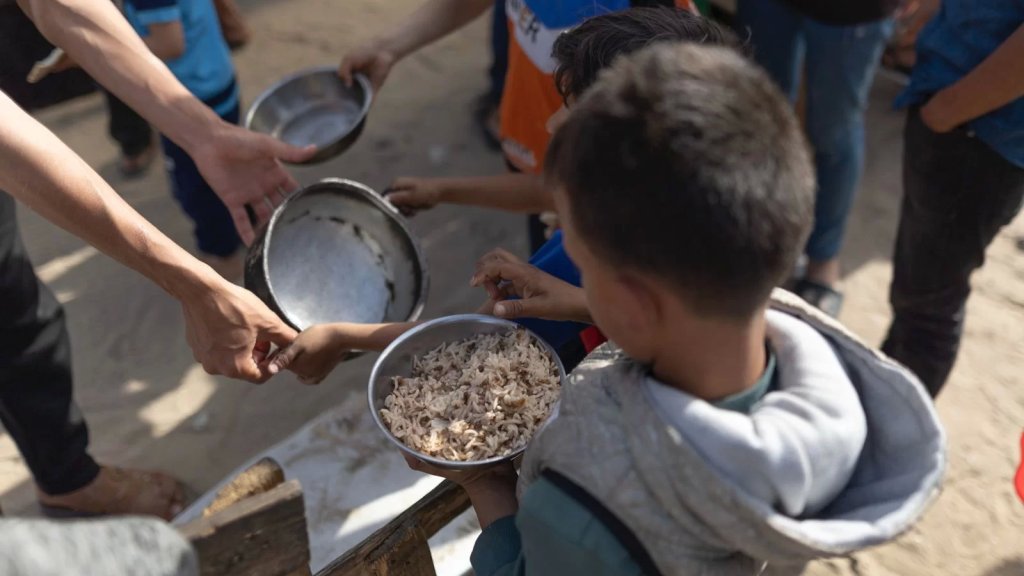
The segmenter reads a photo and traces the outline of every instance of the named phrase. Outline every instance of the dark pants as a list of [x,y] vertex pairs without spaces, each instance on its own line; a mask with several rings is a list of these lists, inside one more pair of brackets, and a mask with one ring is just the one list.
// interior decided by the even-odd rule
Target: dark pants
[[62,308],[48,288],[37,278],[24,248],[17,225],[15,203],[6,193],[0,192],[0,420],[17,445],[38,486],[46,493],[56,495],[76,490],[91,482],[100,469],[87,453],[88,430],[72,396],[71,351]]
[[[202,176],[193,160],[185,151],[162,135],[161,141],[167,165],[173,193],[184,211],[194,223],[194,232],[198,248],[202,253],[219,257],[229,256],[240,248],[241,242],[229,211]],[[233,124],[237,124],[239,119],[239,109],[237,105],[221,118]]]
[[944,134],[932,133],[921,121],[917,109],[911,109],[907,118],[904,147],[904,194],[894,258],[894,275],[890,296],[894,318],[883,347],[884,352],[903,363],[918,375],[933,397],[939,393],[955,363],[963,328],[966,302],[970,293],[970,276],[984,264],[985,250],[1001,228],[1014,218],[1024,199],[1024,169],[1013,165],[963,128]]
[[110,92],[104,91],[106,97],[109,116],[109,134],[119,145],[122,155],[128,157],[136,156],[144,151],[152,143],[152,130],[148,122]]
[[500,104],[503,92],[508,64],[509,34],[505,0],[495,0],[492,16],[491,29],[491,39],[492,63],[489,69],[490,90],[489,95],[494,105]]

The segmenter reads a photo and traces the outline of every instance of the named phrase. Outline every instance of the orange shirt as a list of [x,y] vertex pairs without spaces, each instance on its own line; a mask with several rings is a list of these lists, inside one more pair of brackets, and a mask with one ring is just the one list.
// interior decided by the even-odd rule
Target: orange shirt
[[[508,66],[500,113],[502,145],[505,156],[512,165],[523,172],[540,173],[550,136],[546,128],[547,119],[562,106],[562,101],[554,85],[553,76],[556,64],[551,54],[554,43],[559,34],[592,16],[630,8],[630,0],[507,0],[506,5],[510,31]],[[691,0],[675,0],[675,5],[696,11]]]

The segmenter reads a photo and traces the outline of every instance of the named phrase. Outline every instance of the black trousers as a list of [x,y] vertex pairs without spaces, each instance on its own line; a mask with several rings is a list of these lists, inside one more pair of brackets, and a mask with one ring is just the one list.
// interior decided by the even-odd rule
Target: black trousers
[[910,109],[906,122],[904,148],[904,193],[894,257],[894,275],[890,296],[894,319],[882,348],[885,353],[900,361],[917,374],[933,397],[938,395],[952,369],[959,349],[972,273],[983,265],[986,249],[1001,228],[1010,222],[1018,212],[1024,199],[1024,169],[1013,165],[963,127],[946,134],[933,133],[922,123],[917,109]]
[[153,141],[152,129],[147,121],[140,116],[131,108],[109,92],[104,89],[109,116],[109,123],[108,128],[110,136],[118,143],[123,156],[136,156],[145,150]]
[[50,291],[37,277],[23,245],[16,219],[15,201],[5,193],[0,192],[0,420],[17,445],[38,486],[46,493],[54,495],[73,491],[91,482],[100,470],[87,452],[88,430],[72,397],[71,351],[63,310]]

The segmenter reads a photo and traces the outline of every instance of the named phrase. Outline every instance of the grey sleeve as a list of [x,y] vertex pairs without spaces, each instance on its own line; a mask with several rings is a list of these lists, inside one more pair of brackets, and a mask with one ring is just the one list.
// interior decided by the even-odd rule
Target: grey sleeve
[[7,576],[66,576],[71,574],[85,576],[198,576],[198,561],[190,545],[174,528],[160,520],[136,517],[122,517],[93,520],[59,521],[36,519],[0,519],[0,574]]

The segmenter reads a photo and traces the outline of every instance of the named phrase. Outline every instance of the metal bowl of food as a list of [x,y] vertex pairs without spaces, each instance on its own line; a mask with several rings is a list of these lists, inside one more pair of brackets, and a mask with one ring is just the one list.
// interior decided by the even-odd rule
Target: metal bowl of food
[[245,285],[295,329],[302,330],[312,325],[331,322],[371,323],[413,320],[419,317],[425,303],[429,283],[426,262],[421,249],[402,216],[375,191],[358,182],[331,178],[311,185],[296,193],[275,210],[269,223],[249,249],[245,269]]
[[[466,314],[438,318],[421,324],[403,334],[381,353],[372,371],[368,386],[369,407],[375,421],[390,441],[406,454],[435,466],[448,469],[472,469],[490,466],[500,462],[515,459],[525,450],[529,437],[525,438],[520,446],[508,453],[488,458],[462,461],[436,457],[412,448],[395,435],[385,421],[380,411],[386,407],[386,399],[395,389],[394,377],[409,378],[413,373],[414,362],[443,344],[452,344],[480,335],[503,334],[515,331],[550,360],[554,368],[555,385],[560,389],[565,379],[565,369],[554,349],[535,334],[510,321],[480,314]],[[550,418],[550,412],[541,414],[542,421],[537,424],[534,433]],[[555,407],[550,404],[550,411]]]
[[354,74],[352,86],[348,86],[339,78],[336,67],[324,66],[304,70],[283,79],[265,91],[256,99],[245,116],[244,125],[250,130],[268,134],[289,144],[302,147],[312,144],[317,146],[317,153],[304,164],[320,162],[341,154],[357,140],[363,128],[373,97],[372,85],[364,75]]

